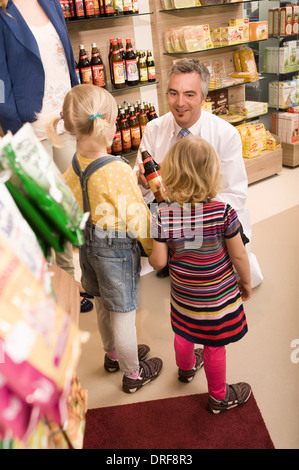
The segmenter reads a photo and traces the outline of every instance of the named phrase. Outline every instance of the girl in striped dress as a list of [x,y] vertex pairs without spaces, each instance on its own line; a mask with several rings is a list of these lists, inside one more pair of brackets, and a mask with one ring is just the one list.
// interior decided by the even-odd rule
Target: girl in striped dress
[[[215,200],[221,181],[218,156],[210,144],[198,136],[189,136],[180,140],[170,149],[161,165],[161,173],[167,197],[171,204],[162,204],[153,211],[152,236],[154,238],[153,251],[149,258],[150,264],[156,269],[161,269],[168,261],[171,275],[171,324],[175,335],[174,344],[179,380],[188,382],[192,380],[197,370],[204,366],[208,384],[209,396],[208,406],[210,411],[216,414],[246,402],[252,390],[247,383],[241,382],[229,386],[226,382],[226,345],[241,339],[247,333],[247,323],[242,303],[251,297],[251,285],[249,261],[239,230],[239,221],[235,211],[229,204]],[[194,344],[202,344],[203,348],[194,348]],[[233,266],[239,276],[237,280]]]

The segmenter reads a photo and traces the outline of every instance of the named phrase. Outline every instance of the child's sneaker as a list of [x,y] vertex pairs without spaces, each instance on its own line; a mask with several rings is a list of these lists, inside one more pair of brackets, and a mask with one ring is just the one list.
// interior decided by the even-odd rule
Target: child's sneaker
[[146,361],[140,361],[140,371],[139,375],[136,379],[130,378],[124,375],[123,380],[123,388],[124,392],[129,393],[134,393],[142,387],[151,381],[157,378],[161,372],[163,363],[161,359],[155,357],[149,359]]
[[[107,372],[112,373],[113,373],[119,370],[119,365],[118,360],[113,360],[109,358],[107,354],[105,354],[104,361],[104,367]],[[139,361],[142,360],[146,359],[147,356],[150,350],[149,346],[148,346],[144,344],[140,344],[139,346],[138,344],[138,357]]]
[[178,369],[178,379],[182,382],[183,382],[187,383],[192,381],[196,373],[203,365],[203,350],[202,348],[198,348],[194,350],[196,360],[195,364],[193,368],[189,370]]
[[249,384],[244,382],[234,384],[230,385],[226,384],[226,395],[223,400],[217,400],[211,396],[209,396],[208,407],[210,412],[214,414],[218,414],[228,410],[235,407],[240,406],[247,402],[251,394],[251,388]]

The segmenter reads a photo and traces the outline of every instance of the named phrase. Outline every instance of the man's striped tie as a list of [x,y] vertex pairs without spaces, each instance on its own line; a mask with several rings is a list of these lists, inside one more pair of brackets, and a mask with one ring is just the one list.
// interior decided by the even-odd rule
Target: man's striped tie
[[184,128],[183,127],[180,131],[181,138],[186,137],[191,134],[189,130]]

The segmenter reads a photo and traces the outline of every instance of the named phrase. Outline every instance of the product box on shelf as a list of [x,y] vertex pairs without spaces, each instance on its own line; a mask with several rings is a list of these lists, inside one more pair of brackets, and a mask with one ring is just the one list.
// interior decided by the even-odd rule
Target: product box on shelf
[[246,18],[229,19],[229,26],[242,27],[242,37],[241,42],[248,42],[249,40],[249,19],[248,17]]
[[242,40],[243,36],[243,27],[241,26],[228,26],[224,27],[221,27],[221,45],[224,46],[228,46],[232,45],[239,44],[244,41]]
[[249,25],[249,40],[252,41],[256,41],[263,40],[268,38],[268,21],[258,21],[256,22],[250,22]]
[[293,23],[292,19],[293,13],[292,6],[288,6],[280,8],[280,35],[283,36],[292,35],[293,29]]
[[297,94],[298,80],[294,79],[295,80],[276,82],[278,81],[270,82],[269,85],[269,106],[275,108],[277,107],[281,109],[297,105]]
[[211,103],[211,109],[213,114],[220,115],[224,115],[228,113],[228,89],[223,89],[219,90],[216,90],[210,91],[206,100],[206,103]]
[[282,47],[268,47],[264,49],[263,54],[264,73],[279,73],[284,74],[295,71],[299,68],[299,50],[297,46],[297,40],[289,41],[284,43]]
[[268,113],[268,103],[266,102],[248,101],[241,101],[243,102],[239,102],[232,104],[230,104],[228,108],[230,113],[234,114],[238,114],[244,116],[245,118],[249,118]]
[[292,34],[298,34],[299,32],[299,5],[294,5],[292,6],[293,12],[293,29]]
[[276,134],[280,137],[282,142],[286,143],[291,144],[297,143],[299,139],[299,114],[295,113],[281,112],[283,113],[277,112],[279,113],[272,113],[272,132]]

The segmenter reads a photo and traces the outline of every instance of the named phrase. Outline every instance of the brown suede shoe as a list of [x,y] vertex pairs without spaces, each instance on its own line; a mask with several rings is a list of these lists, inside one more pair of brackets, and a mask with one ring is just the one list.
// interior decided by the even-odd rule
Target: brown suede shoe
[[139,376],[135,379],[130,378],[127,376],[123,376],[123,391],[127,393],[134,393],[142,387],[157,378],[160,374],[162,369],[163,363],[161,359],[156,357],[148,359],[147,361],[140,361],[140,371]]
[[[112,373],[117,372],[119,369],[119,364],[117,360],[113,360],[109,358],[107,354],[105,354],[104,363],[104,367],[107,372]],[[138,344],[138,357],[139,361],[142,360],[146,359],[147,356],[150,351],[150,347],[144,344],[140,344],[139,346]]]
[[209,411],[214,414],[219,414],[223,412],[231,409],[235,407],[240,406],[247,402],[251,394],[251,388],[249,384],[244,382],[240,382],[235,384],[230,385],[226,384],[226,395],[223,400],[217,400],[210,395],[209,397],[208,406]]

